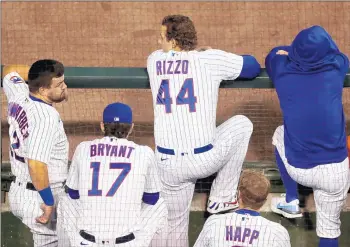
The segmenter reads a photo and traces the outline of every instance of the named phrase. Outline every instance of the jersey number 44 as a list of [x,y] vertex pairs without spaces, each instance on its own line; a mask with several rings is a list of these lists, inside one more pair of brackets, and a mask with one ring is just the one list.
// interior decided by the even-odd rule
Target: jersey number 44
[[[196,112],[196,108],[197,98],[194,94],[194,87],[193,78],[187,78],[184,82],[176,98],[176,104],[179,105],[183,105],[187,104],[189,107],[189,112]],[[157,101],[156,101],[158,105],[164,105],[165,107],[165,112],[170,114],[172,110],[171,107],[173,103],[173,102],[172,98],[170,94],[169,79],[163,79],[161,82],[160,87],[158,91],[157,97]]]

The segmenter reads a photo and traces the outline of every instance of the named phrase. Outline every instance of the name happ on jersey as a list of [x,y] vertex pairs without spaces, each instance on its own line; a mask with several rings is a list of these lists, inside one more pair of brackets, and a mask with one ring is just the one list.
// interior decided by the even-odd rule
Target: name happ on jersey
[[240,227],[226,226],[226,241],[242,242],[247,242],[250,244],[252,244],[254,239],[255,240],[258,239],[259,235],[259,231],[255,230],[251,230],[250,228],[244,228]]

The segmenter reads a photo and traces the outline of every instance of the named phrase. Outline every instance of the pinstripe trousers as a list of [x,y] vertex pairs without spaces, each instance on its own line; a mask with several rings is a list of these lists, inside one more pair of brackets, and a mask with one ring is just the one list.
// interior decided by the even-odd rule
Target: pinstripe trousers
[[249,119],[242,115],[238,115],[229,119],[216,128],[216,134],[212,149],[206,152],[198,154],[194,154],[193,150],[186,150],[174,149],[176,155],[172,155],[156,152],[157,165],[162,183],[162,189],[161,194],[167,204],[169,214],[168,235],[162,237],[167,239],[167,243],[164,247],[188,247],[188,229],[190,208],[197,179],[204,178],[216,173],[217,171],[217,176],[212,185],[209,198],[214,201],[219,202],[231,202],[235,197],[243,163],[246,155],[251,135],[253,131],[253,125]]
[[163,240],[157,237],[158,235],[163,234],[167,231],[167,215],[168,213],[164,199],[160,198],[155,205],[149,205],[143,204],[139,222],[135,227],[135,229],[129,229],[135,235],[135,239],[129,242],[121,244],[115,244],[115,239],[104,244],[100,243],[93,243],[87,241],[79,235],[79,231],[84,229],[79,229],[78,220],[81,214],[81,207],[79,199],[75,200],[71,199],[67,194],[63,194],[60,200],[57,211],[58,215],[57,228],[59,239],[59,247],[78,247],[83,245],[87,247],[148,247],[152,241],[152,246],[164,247]]
[[[11,183],[11,185],[8,197],[9,197],[9,202],[10,208],[12,213],[22,221],[25,225],[29,227],[33,235],[34,247],[58,247],[58,239],[56,230],[57,216],[56,209],[52,214],[49,223],[44,225],[36,222],[35,218],[40,216],[43,212],[40,207],[43,202],[38,192],[26,189],[26,182],[17,181]],[[56,207],[63,190],[62,183],[60,183],[59,186],[51,185],[53,196],[54,194],[55,203]]]
[[284,138],[284,126],[279,126],[276,130],[273,137],[273,144],[277,149],[289,175],[298,183],[305,186],[313,188],[316,208],[316,232],[319,237],[328,238],[336,238],[340,236],[340,227],[341,223],[340,219],[340,215],[346,199],[350,183],[350,177],[349,162],[348,158],[339,163],[326,164],[317,166],[309,169],[302,169],[293,167],[289,164],[285,155]]

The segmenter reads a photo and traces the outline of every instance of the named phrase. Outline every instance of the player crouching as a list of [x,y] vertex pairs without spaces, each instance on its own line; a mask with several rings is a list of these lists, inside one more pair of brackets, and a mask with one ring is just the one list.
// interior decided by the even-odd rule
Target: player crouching
[[233,212],[224,214],[210,216],[206,222],[194,246],[195,247],[225,247],[240,246],[269,247],[290,247],[290,238],[286,229],[281,225],[263,218],[258,211],[266,201],[270,188],[270,182],[264,175],[258,172],[250,170],[245,170],[242,174],[239,186],[239,209]]
[[[150,147],[138,145],[127,139],[133,128],[131,107],[121,103],[114,103],[107,106],[103,113],[103,121],[100,128],[104,133],[104,138],[83,142],[77,146],[72,162],[67,181],[69,197],[62,199],[58,209],[58,224],[63,226],[70,240],[71,246],[130,246],[134,247],[149,246],[154,235],[166,229],[167,217],[167,209],[163,199],[159,197],[160,183],[156,169],[154,153]],[[154,245],[161,246],[161,242]],[[71,202],[75,200],[79,202]]]

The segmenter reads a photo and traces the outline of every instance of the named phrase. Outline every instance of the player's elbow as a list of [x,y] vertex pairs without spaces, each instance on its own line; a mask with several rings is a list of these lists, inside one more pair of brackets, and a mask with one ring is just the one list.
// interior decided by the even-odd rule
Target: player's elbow
[[291,49],[291,47],[289,46],[278,46],[274,48],[270,50],[270,51],[266,57],[265,60],[265,67],[268,71],[268,72],[272,69],[271,66],[271,62],[274,57],[278,56],[277,53],[280,49],[281,50],[285,51],[289,53]]
[[150,193],[144,192],[143,194],[142,201],[147,204],[151,205],[155,205],[158,201],[160,197],[160,193],[158,192],[154,193]]
[[45,174],[47,174],[47,168],[46,164],[40,161],[29,159],[28,160],[28,167],[30,175]]
[[253,79],[257,77],[260,73],[261,67],[259,63],[254,56],[248,55],[243,55],[243,65],[242,70],[239,76],[239,78],[248,79]]
[[12,72],[17,72],[24,80],[28,80],[28,74],[30,67],[26,65],[23,65],[16,64],[12,65],[7,65],[2,68],[2,78],[3,78],[8,74]]
[[28,168],[31,179],[35,187],[38,191],[44,189],[49,186],[49,180],[48,173],[48,169],[46,164],[40,161],[31,159],[28,159]]

